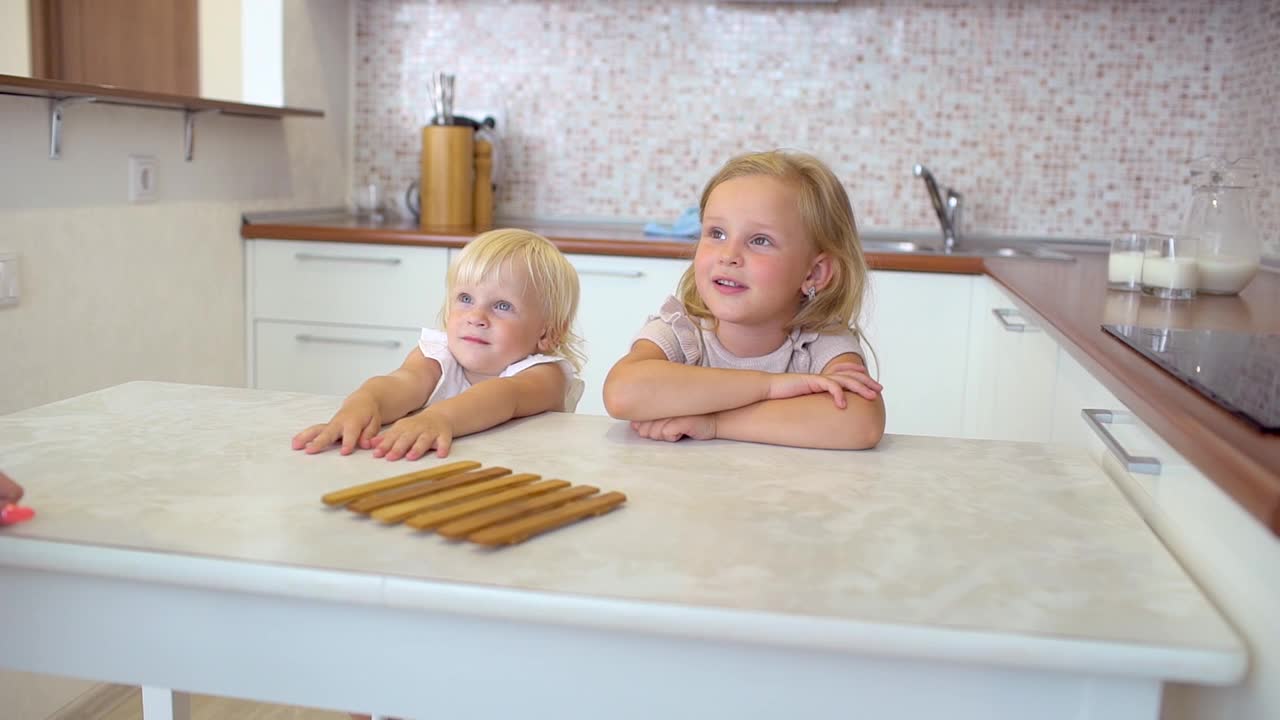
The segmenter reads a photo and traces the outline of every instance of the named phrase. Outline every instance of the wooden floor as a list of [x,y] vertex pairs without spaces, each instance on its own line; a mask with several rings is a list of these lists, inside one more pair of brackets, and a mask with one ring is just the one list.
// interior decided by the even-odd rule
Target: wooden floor
[[[232,699],[198,695],[191,695],[191,720],[348,720],[349,716],[344,713],[268,704]],[[98,716],[103,720],[143,720],[141,694],[136,688],[121,702],[104,715]]]

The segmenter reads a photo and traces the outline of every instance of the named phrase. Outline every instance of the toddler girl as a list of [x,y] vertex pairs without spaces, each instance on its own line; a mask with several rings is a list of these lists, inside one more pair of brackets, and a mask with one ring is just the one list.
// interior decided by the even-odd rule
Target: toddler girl
[[604,385],[605,406],[613,417],[629,420],[640,436],[663,440],[724,438],[805,447],[862,449],[876,446],[884,431],[885,412],[880,385],[867,374],[856,326],[868,273],[848,196],[837,178],[820,160],[805,154],[775,151],[739,156],[729,161],[707,184],[700,202],[702,229],[692,264],[682,277],[676,293],[641,330],[629,353],[614,365]]
[[[446,304],[441,313],[446,330],[423,329],[419,343],[396,371],[369,379],[349,396],[329,422],[309,427],[293,437],[292,448],[316,454],[339,442],[344,455],[358,447],[372,450],[375,457],[418,459],[434,447],[441,458],[448,456],[453,438],[485,430],[509,420],[548,411],[573,412],[582,393],[580,340],[571,331],[578,304],[579,284],[575,269],[550,241],[531,232],[507,229],[485,232],[466,245],[448,271]],[[384,431],[383,422],[395,421]]]

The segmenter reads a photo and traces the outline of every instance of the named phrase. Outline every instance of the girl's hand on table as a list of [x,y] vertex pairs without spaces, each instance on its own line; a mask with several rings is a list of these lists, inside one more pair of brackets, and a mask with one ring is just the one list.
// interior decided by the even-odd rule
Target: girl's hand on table
[[452,421],[443,415],[429,409],[402,419],[371,440],[374,457],[384,457],[388,460],[397,460],[403,457],[408,460],[417,460],[434,447],[440,459],[448,456],[455,430]]
[[0,505],[16,503],[21,499],[24,494],[23,488],[6,474],[0,471]]
[[373,446],[372,440],[382,426],[378,405],[372,397],[359,393],[354,393],[345,400],[340,409],[329,422],[310,426],[293,437],[291,446],[296,450],[304,450],[309,454],[322,452],[337,442],[341,442],[341,455],[351,454],[357,446],[365,450]]
[[674,442],[684,437],[700,440],[714,439],[716,435],[716,419],[713,413],[703,415],[692,415],[646,421],[632,422],[631,427],[640,436],[650,439]]
[[0,526],[21,522],[29,519],[34,516],[34,512],[31,508],[15,505],[24,495],[24,489],[10,478],[6,473],[0,472]]

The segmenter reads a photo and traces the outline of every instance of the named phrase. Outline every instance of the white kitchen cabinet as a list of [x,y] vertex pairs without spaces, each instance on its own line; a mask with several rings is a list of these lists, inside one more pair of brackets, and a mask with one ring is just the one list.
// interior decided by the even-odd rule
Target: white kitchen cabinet
[[348,243],[254,240],[246,242],[246,289],[247,363],[250,387],[340,395],[348,394],[367,378],[399,367],[424,326],[434,326],[443,303],[448,254],[444,248]]
[[[1089,446],[1104,471],[1114,480],[1157,535],[1196,580],[1250,646],[1250,672],[1242,685],[1222,688],[1179,684],[1165,686],[1162,720],[1215,720],[1222,717],[1261,720],[1280,717],[1280,616],[1275,607],[1280,594],[1280,540],[1140,420],[1064,351],[1059,364],[1059,399],[1055,406],[1055,441]],[[1095,411],[1092,418],[1082,415],[1076,406]],[[1071,410],[1075,410],[1075,427],[1069,429]]]
[[965,414],[963,437],[1048,442],[1051,434],[1058,345],[1043,329],[1043,321],[1027,310],[1021,308],[994,282],[984,277],[975,283],[974,301],[971,307],[971,333],[969,337],[969,366],[966,382]]
[[1222,688],[1175,684],[1165,686],[1162,720],[1214,720],[1221,718],[1270,719],[1280,717],[1280,614],[1275,610],[1280,593],[1280,540],[1138,418],[1072,356],[1066,347],[1059,348],[1051,425],[1051,442],[1085,448],[1120,488],[1157,535],[1197,581],[1250,646],[1250,672],[1242,685]]
[[293,323],[259,320],[255,328],[258,360],[256,370],[257,387],[320,394],[347,395],[367,378],[387,373],[400,366],[411,349],[416,346],[421,331],[413,329],[391,329],[360,326]]
[[681,276],[689,264],[688,260],[571,254],[568,258],[578,272],[581,291],[577,322],[578,334],[584,338],[587,362],[582,375],[586,387],[576,412],[584,414],[606,415],[602,397],[604,381],[614,362],[629,352],[633,339],[648,317],[657,313],[666,297],[673,294]]
[[[447,267],[459,251],[454,249],[344,243],[253,240],[246,243],[250,385],[258,388],[346,395],[368,377],[395,369],[414,345],[422,326],[438,327],[438,314],[443,305]],[[657,312],[666,296],[672,294],[688,260],[574,254],[566,256],[578,271],[582,290],[576,330],[584,338],[588,361],[582,375],[586,386],[577,412],[605,415],[602,398],[603,381],[614,362],[628,352],[633,337],[649,315]]]
[[433,324],[443,304],[448,255],[445,248],[347,243],[251,240],[247,254],[252,264],[250,278],[255,317],[276,320],[410,328]]
[[883,385],[886,410],[886,433],[956,437],[962,435],[966,390],[965,384],[969,359],[970,311],[975,284],[985,280],[978,276],[873,270],[859,325],[872,350],[866,359]]

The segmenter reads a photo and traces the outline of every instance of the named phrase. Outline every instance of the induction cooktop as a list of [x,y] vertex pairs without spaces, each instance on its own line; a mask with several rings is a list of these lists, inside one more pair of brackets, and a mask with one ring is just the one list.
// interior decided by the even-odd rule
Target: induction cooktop
[[1177,329],[1103,324],[1103,329],[1221,406],[1265,432],[1280,433],[1280,334],[1254,334],[1213,330]]

